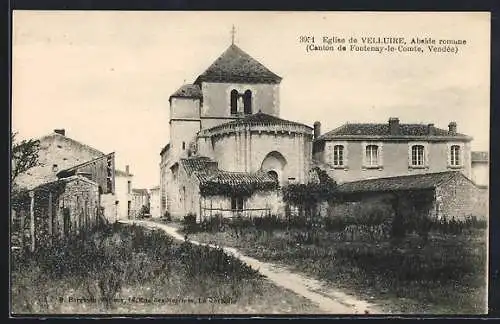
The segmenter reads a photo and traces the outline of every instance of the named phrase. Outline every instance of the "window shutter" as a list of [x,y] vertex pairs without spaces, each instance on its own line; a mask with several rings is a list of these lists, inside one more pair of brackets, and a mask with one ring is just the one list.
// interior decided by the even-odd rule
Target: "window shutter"
[[348,165],[348,146],[346,142],[344,145],[344,167],[347,167]]
[[412,166],[413,165],[412,162],[412,151],[413,145],[414,144],[410,143],[408,145],[408,166]]
[[465,165],[464,161],[465,163],[464,157],[465,159],[465,146],[462,144],[460,144],[460,159],[459,164],[460,166],[464,166]]
[[378,146],[378,153],[379,155],[378,166],[383,166],[383,143],[379,143],[377,144]]
[[364,142],[362,144],[362,166],[365,167],[367,166],[366,154],[366,150],[367,144],[368,143]]
[[429,167],[429,149],[428,144],[425,144],[424,147],[424,163],[425,167]]
[[447,159],[446,165],[451,166],[451,148],[452,144],[450,143],[448,143],[446,151],[446,161]]

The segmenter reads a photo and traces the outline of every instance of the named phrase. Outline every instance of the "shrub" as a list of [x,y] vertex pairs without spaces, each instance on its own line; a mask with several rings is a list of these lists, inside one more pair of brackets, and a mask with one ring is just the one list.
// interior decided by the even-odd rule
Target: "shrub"
[[[125,285],[138,286],[153,286],[166,282],[173,275],[178,280],[176,289],[188,289],[191,294],[191,288],[199,285],[200,280],[206,281],[205,294],[211,297],[224,297],[218,295],[221,290],[234,300],[238,298],[242,282],[259,278],[258,272],[232,256],[225,254],[223,250],[197,246],[187,242],[176,244],[164,232],[157,230],[148,230],[132,225],[114,224],[69,238],[64,238],[50,246],[41,248],[35,253],[13,257],[12,267],[13,279],[13,291],[16,295],[16,311],[20,308],[30,312],[39,310],[34,307],[46,299],[55,300],[62,295],[50,286],[57,286],[67,292],[68,286],[61,287],[61,282],[70,282],[72,290],[104,302],[105,307],[113,307],[113,299]],[[48,310],[48,306],[44,306],[42,312]]]
[[167,211],[166,210],[163,216],[164,219],[169,222],[173,220],[172,219],[170,213]]
[[342,230],[346,225],[378,225],[383,223],[390,219],[392,219],[394,214],[391,206],[383,201],[378,200],[368,201],[363,202],[345,203],[333,205],[328,208],[327,227],[334,229],[338,229]]
[[190,213],[185,216],[184,217],[182,224],[183,224],[183,228],[184,232],[188,233],[192,233],[196,232],[197,228],[196,215]]
[[223,231],[227,222],[221,214],[216,214],[208,218],[203,219],[200,224],[199,228],[201,231],[214,232]]

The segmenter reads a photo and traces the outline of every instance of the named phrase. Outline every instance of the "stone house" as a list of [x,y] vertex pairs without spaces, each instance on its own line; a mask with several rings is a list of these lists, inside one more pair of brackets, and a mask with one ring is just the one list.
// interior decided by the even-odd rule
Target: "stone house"
[[398,118],[390,118],[386,124],[368,123],[348,123],[322,135],[320,133],[320,123],[315,123],[315,136],[313,154],[313,158],[327,165],[327,172],[339,183],[375,178],[440,172],[456,170],[462,172],[466,177],[471,178],[471,151],[470,147],[471,137],[457,132],[457,126],[456,122],[450,122],[447,130],[436,127],[432,124],[401,124]]
[[489,185],[489,161],[488,152],[478,151],[472,151],[471,154],[471,160],[472,176],[471,180],[479,186],[486,189]]
[[[95,174],[89,176],[88,172],[94,172],[105,169],[104,165],[98,167],[94,164],[97,164],[106,162],[105,158],[110,155],[74,139],[68,137],[65,129],[55,129],[53,133],[43,136],[39,139],[40,143],[38,155],[39,165],[18,176],[15,181],[16,186],[30,190],[43,184],[56,181],[61,177],[66,177],[70,174],[75,175],[80,174],[88,178],[102,177]],[[122,175],[124,172],[115,169],[114,154],[110,166],[112,172],[111,179],[113,187],[108,189],[108,184],[104,181],[99,184],[101,188],[100,195],[100,204],[104,209],[104,217],[109,221],[114,221],[122,215],[126,216],[126,212],[128,197],[125,197],[125,202],[121,206],[116,202],[123,199],[123,192],[127,193],[128,181],[131,180],[131,176],[125,176],[126,180],[122,182]]]
[[11,239],[13,246],[19,247],[29,245],[33,249],[44,241],[67,236],[73,234],[77,234],[82,230],[88,229],[104,219],[100,218],[99,209],[100,197],[99,184],[79,174],[38,185],[14,203],[12,215]]
[[132,191],[132,198],[131,213],[132,217],[137,217],[140,213],[143,207],[146,207],[149,211],[150,207],[150,198],[149,193],[147,189],[141,189],[133,188]]
[[[276,200],[277,192],[270,192],[265,188],[284,185],[290,182],[306,183],[311,164],[312,142],[312,127],[299,123],[279,118],[279,86],[282,79],[233,43],[214,63],[191,84],[184,85],[170,96],[170,142],[160,151],[160,201],[162,216],[167,210],[172,217],[181,217],[189,213],[197,214],[199,220],[211,209],[212,215],[216,210],[223,214],[248,213],[269,210],[270,200]],[[222,196],[214,190],[209,194],[205,187],[226,189],[226,194]],[[235,192],[254,187],[254,192],[243,197]],[[199,165],[200,169],[192,168],[191,164]]]
[[115,190],[114,203],[116,206],[115,218],[117,220],[130,218],[132,211],[132,194],[133,178],[133,174],[130,173],[130,166],[126,164],[125,171],[119,170],[115,170]]
[[348,202],[388,204],[396,207],[404,216],[415,217],[419,215],[426,215],[438,219],[447,218],[464,219],[470,216],[487,219],[488,200],[484,196],[482,190],[460,171],[445,171],[432,173],[391,177],[363,180],[348,182],[339,185],[338,189],[341,199],[338,200],[337,204]]
[[150,213],[152,218],[159,218],[162,216],[160,210],[160,186],[155,186],[149,190],[150,198]]
[[66,136],[66,131],[63,129],[57,129],[52,133],[39,138],[40,145],[38,154],[39,165],[30,169],[23,174],[19,175],[15,182],[21,187],[32,188],[45,183],[54,181],[58,179],[57,173],[61,171],[105,155],[105,153],[85,144]]

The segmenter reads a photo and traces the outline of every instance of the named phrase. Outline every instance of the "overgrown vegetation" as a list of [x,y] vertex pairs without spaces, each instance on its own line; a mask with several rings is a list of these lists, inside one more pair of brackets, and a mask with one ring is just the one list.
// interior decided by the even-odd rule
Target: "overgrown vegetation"
[[391,209],[379,204],[378,208],[355,208],[343,217],[295,217],[289,218],[270,215],[264,217],[230,221],[219,216],[199,223],[193,238],[207,242],[237,247],[247,254],[263,260],[282,263],[348,290],[353,291],[368,299],[373,299],[393,312],[447,313],[484,313],[486,290],[485,278],[486,256],[486,220],[470,217],[464,220],[451,219],[433,220],[423,217],[412,219],[402,218],[398,234],[394,235],[394,216]]
[[283,200],[285,203],[293,206],[299,208],[301,216],[305,211],[305,216],[309,218],[316,215],[316,210],[318,203],[324,202],[332,199],[336,193],[337,185],[335,181],[323,170],[317,167],[312,169],[313,174],[316,174],[317,180],[309,182],[305,184],[289,184],[282,189]]
[[[188,313],[216,312],[227,309],[237,312],[239,307],[243,310],[252,305],[258,309],[263,306],[255,305],[255,300],[261,298],[265,300],[269,283],[265,282],[256,271],[218,249],[196,246],[188,242],[176,243],[162,231],[145,229],[131,225],[114,224],[105,226],[70,239],[61,240],[53,245],[40,248],[36,253],[14,254],[12,262],[12,304],[14,313],[46,313],[147,312],[174,313],[184,311]],[[297,302],[296,298],[290,296],[278,289],[277,293],[289,301]],[[87,298],[85,303],[71,302],[72,298]],[[186,303],[165,302],[173,299],[191,301]],[[207,302],[207,298],[216,302]]]
[[39,165],[38,156],[39,148],[40,144],[39,140],[35,140],[31,139],[19,141],[16,139],[17,133],[11,133],[11,145],[12,149],[11,151],[12,155],[11,172],[10,179],[12,184],[19,175],[36,166]]

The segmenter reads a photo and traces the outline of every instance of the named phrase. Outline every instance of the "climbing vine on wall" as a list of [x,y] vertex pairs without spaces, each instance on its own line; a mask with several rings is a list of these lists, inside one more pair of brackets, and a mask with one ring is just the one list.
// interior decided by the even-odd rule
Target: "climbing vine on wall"
[[307,209],[312,209],[318,203],[332,199],[336,193],[337,184],[325,171],[316,167],[311,170],[316,173],[319,179],[319,182],[310,182],[306,184],[290,184],[283,188],[282,192],[283,194],[283,201],[288,204],[300,207],[304,207]]
[[238,197],[249,197],[253,195],[256,191],[268,191],[277,190],[278,184],[274,182],[259,182],[251,183],[229,184],[208,181],[200,184],[200,193],[202,197],[215,196]]

